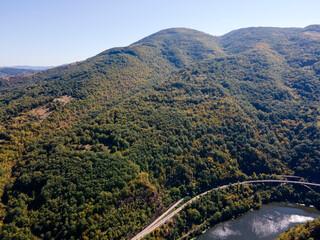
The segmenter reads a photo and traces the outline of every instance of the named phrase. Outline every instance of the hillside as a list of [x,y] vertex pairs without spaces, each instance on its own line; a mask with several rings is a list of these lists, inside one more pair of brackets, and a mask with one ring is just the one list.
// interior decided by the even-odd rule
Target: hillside
[[258,174],[294,174],[317,179],[320,172],[319,110],[320,76],[320,26],[310,26],[305,28],[282,29],[278,28],[253,28],[236,30],[219,38],[194,30],[180,28],[163,30],[126,47],[110,49],[84,61],[62,66],[26,76],[17,76],[0,79],[0,168],[2,204],[0,215],[2,222],[0,234],[1,238],[80,239],[128,239],[140,230],[152,218],[159,215],[168,206],[176,200],[187,195],[193,196],[222,183],[234,182]]

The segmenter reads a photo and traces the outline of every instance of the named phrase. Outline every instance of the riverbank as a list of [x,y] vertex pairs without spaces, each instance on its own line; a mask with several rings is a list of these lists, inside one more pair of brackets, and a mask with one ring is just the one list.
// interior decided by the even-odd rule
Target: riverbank
[[221,222],[236,218],[243,214],[255,209],[259,209],[262,205],[262,203],[285,201],[295,202],[318,206],[320,204],[316,201],[320,196],[319,194],[302,186],[296,186],[260,184],[248,186],[242,185],[229,186],[226,188],[212,191],[189,204],[178,214],[166,224],[152,232],[144,239],[151,239],[155,238],[164,239],[190,239],[200,235],[207,229]]
[[260,209],[252,212],[250,212],[233,220],[217,224],[198,237],[197,240],[243,240],[245,235],[246,240],[272,240],[278,237],[283,233],[298,224],[302,224],[320,217],[320,211],[314,208],[301,206],[300,204],[283,202],[278,202],[276,203],[264,204]]

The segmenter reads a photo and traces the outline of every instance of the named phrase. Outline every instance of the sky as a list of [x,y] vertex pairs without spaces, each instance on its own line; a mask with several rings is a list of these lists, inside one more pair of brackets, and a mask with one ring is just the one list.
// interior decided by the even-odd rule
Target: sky
[[0,0],[0,66],[28,65],[35,66],[54,66],[84,60],[110,48],[126,46],[162,29],[177,27],[187,27],[208,33],[212,35],[220,36],[238,28],[261,26],[286,27],[305,27],[312,24],[320,24],[320,0],[314,0],[170,0]]

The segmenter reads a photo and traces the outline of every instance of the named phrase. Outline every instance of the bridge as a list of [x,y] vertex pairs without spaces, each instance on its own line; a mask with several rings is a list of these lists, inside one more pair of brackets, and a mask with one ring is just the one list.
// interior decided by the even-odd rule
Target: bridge
[[[184,199],[181,199],[171,206],[168,210],[155,220],[149,225],[134,237],[130,240],[138,240],[144,237],[156,229],[160,227],[166,222],[170,219],[174,217],[174,215],[178,213],[188,204],[189,204],[198,199],[202,196],[208,194],[210,191],[226,188],[231,185],[230,184],[229,185],[225,185],[217,187],[202,193],[194,197],[187,202],[176,208],[183,200]],[[269,183],[273,183],[301,185],[309,187],[313,186],[320,187],[320,184],[287,180],[252,180],[248,181],[245,181],[231,184],[232,185],[245,184],[254,184]],[[302,178],[297,176],[292,176],[282,175],[277,177],[291,178],[295,178],[300,179]]]

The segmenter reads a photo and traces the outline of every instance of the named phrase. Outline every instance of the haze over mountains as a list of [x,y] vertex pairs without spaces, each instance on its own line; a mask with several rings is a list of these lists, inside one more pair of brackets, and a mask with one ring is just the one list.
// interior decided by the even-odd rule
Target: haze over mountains
[[[129,238],[139,231],[152,218],[160,214],[169,205],[181,197],[195,195],[223,183],[234,182],[258,174],[295,174],[306,177],[318,178],[320,171],[319,97],[320,89],[320,25],[314,25],[304,28],[248,28],[233,31],[218,38],[195,30],[180,28],[163,30],[126,47],[109,49],[87,60],[23,76],[8,76],[0,81],[0,138],[1,188],[2,200],[0,237],[5,238],[78,239],[92,239],[97,238],[114,239]],[[168,232],[173,239],[174,233]]]
[[4,67],[0,67],[0,78],[5,77],[9,75],[11,76],[12,75],[23,75],[32,73],[36,72],[36,70],[28,69],[22,69],[12,68]]
[[10,76],[30,74],[38,71],[45,70],[46,70],[54,67],[36,66],[14,66],[10,67],[0,67],[0,78],[7,77],[5,76]]
[[16,66],[11,66],[11,68],[26,69],[37,70],[42,71],[40,70],[45,70],[56,67],[54,66],[34,66],[22,65],[18,65]]

